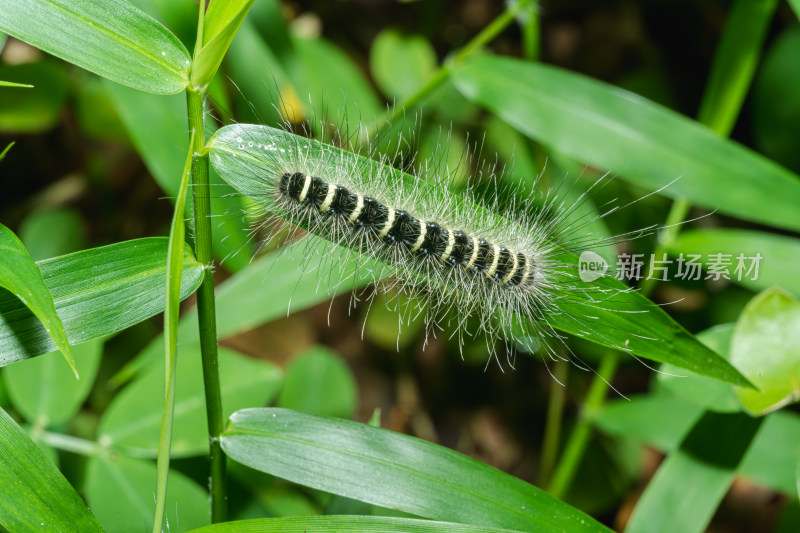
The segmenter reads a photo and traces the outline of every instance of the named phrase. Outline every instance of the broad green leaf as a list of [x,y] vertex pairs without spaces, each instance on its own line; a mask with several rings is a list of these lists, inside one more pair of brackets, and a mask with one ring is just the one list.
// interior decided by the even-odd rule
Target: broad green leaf
[[453,521],[481,526],[504,527],[524,530],[607,531],[602,525],[537,488],[509,475],[451,450],[411,437],[349,421],[318,417],[282,409],[245,409],[231,415],[229,426],[222,436],[222,448],[229,457],[248,466],[297,483],[362,501],[441,521]]
[[77,372],[63,323],[57,312],[53,297],[43,278],[43,274],[30,257],[22,244],[13,232],[0,223],[0,286],[18,298],[36,317],[55,345],[63,355],[77,377]]
[[[662,310],[637,292],[629,290],[619,281],[607,276],[586,283],[574,276],[579,262],[577,255],[558,249],[556,262],[573,267],[565,273],[561,285],[555,287],[551,306],[547,310],[547,325],[600,344],[658,361],[671,363],[704,375],[747,386],[748,382],[729,363],[700,343]],[[439,199],[442,205],[452,205],[455,200],[470,214],[481,209],[451,191],[434,187],[401,171],[355,154],[283,131],[260,125],[235,125],[222,128],[208,142],[212,164],[223,178],[241,193],[264,203],[266,208],[281,214],[277,206],[264,191],[263,173],[282,168],[271,151],[303,151],[304,164],[311,168],[338,166],[341,172],[351,172],[355,169],[371,179],[379,179],[410,195],[426,195],[430,198]],[[376,260],[361,259],[360,272],[368,272],[371,268],[388,275],[393,266],[375,267]],[[349,272],[343,265],[336,269],[344,275]],[[576,294],[590,295],[584,298],[576,297]],[[481,212],[481,216],[490,216],[489,212]],[[494,215],[501,224],[501,215]]]
[[611,401],[596,415],[593,422],[600,429],[609,434],[652,445],[663,452],[675,449],[694,424],[704,414],[704,409],[683,399],[663,394],[646,395],[633,396],[629,399]]
[[677,450],[672,451],[661,465],[639,500],[626,529],[627,533],[674,531],[689,533],[705,531],[716,509],[732,482],[737,469],[761,425],[762,420],[752,418],[744,414],[725,414],[706,412],[694,426]]
[[778,288],[772,288],[761,293],[748,303],[737,324],[731,344],[731,360],[760,390],[735,389],[746,411],[755,415],[763,415],[800,398],[800,300]]
[[[164,364],[154,364],[149,371],[138,378],[117,395],[101,418],[97,431],[100,439],[117,448],[134,451],[138,455],[155,457],[158,447],[158,441],[164,403]],[[171,457],[183,457],[208,453],[208,441],[202,371],[199,352],[183,351],[178,355],[177,370],[178,379],[175,397],[173,435]],[[248,358],[226,349],[219,349],[220,382],[224,409],[226,416],[238,409],[250,406],[262,406],[276,397],[282,381],[282,372],[270,362]]]
[[[661,394],[654,396],[634,396],[629,399],[612,400],[595,418],[595,424],[606,433],[620,437],[648,444],[663,452],[669,452],[678,448],[680,442],[703,413],[703,408],[676,397]],[[768,415],[741,464],[739,472],[757,483],[789,494],[794,491],[795,481],[792,466],[800,455],[797,445],[800,440],[800,416],[792,412],[778,411]]]
[[350,418],[354,415],[358,402],[356,382],[352,372],[336,353],[322,346],[317,346],[295,358],[287,367],[283,388],[278,399],[278,406],[316,415],[346,418]]
[[56,426],[68,421],[77,413],[89,394],[99,365],[103,347],[103,339],[94,339],[72,347],[80,379],[76,380],[73,374],[66,369],[54,352],[40,357],[22,361],[5,369],[3,374],[9,394],[14,406],[28,421],[41,427]]
[[742,146],[718,136],[700,124],[638,96],[580,75],[545,65],[501,57],[480,56],[471,58],[454,68],[451,74],[457,87],[470,99],[479,103],[527,135],[560,152],[617,174],[624,179],[653,191],[668,186],[663,193],[676,198],[685,198],[693,204],[742,218],[788,229],[800,229],[800,177]]
[[204,18],[203,47],[196,53],[191,75],[191,82],[194,87],[204,87],[210,83],[221,63],[236,33],[253,4],[255,0],[216,0],[211,2]]
[[188,83],[190,60],[188,53],[177,37],[148,15],[124,0],[4,0],[0,5],[0,30],[43,50],[115,82],[144,91],[159,94],[173,94],[182,91]]
[[[163,297],[167,238],[146,238],[95,248],[38,262],[45,284],[52,295],[70,342],[76,344],[117,332],[163,311]],[[0,296],[0,367],[55,350],[55,345],[33,314],[15,296],[3,292]],[[187,247],[185,251],[181,298],[188,297],[199,285],[203,271]]]
[[[672,365],[662,365],[656,377],[659,387],[672,394],[710,411],[721,412],[736,412],[741,410],[741,406],[738,401],[732,387],[728,384],[693,373]],[[725,358],[729,358],[729,348],[735,324],[725,324],[703,331],[697,335],[697,339]]]
[[[94,455],[88,459],[84,489],[88,502],[100,522],[108,533],[127,533],[133,531],[148,531],[152,524],[155,507],[153,490],[156,482],[156,466],[152,461],[134,458],[115,453],[110,455]],[[170,532],[187,531],[210,523],[207,491],[196,482],[179,472],[172,470],[169,476],[166,511],[169,527]]]
[[[157,97],[114,84],[107,83],[106,88],[138,152],[142,157],[148,169],[163,190],[173,198],[178,194],[179,180],[186,156],[185,147],[188,143],[186,98],[182,95]],[[241,216],[241,199],[234,196],[232,191],[213,171],[210,176],[211,190],[211,208],[214,218],[212,222],[212,244],[215,257],[225,260],[223,266],[232,270],[238,270],[246,266],[251,259],[247,239],[247,227]]]
[[187,188],[190,179],[196,136],[204,134],[193,129],[191,134],[170,228],[166,270],[164,325],[164,364],[165,374],[164,401],[158,446],[156,504],[153,530],[158,531],[163,528],[164,508],[166,501],[167,479],[169,469],[177,375],[176,363],[178,338],[177,333],[178,326],[181,282],[185,241],[184,209],[186,202]]
[[73,488],[56,468],[5,411],[0,409],[0,527],[10,531],[66,531],[103,532],[102,528]]
[[68,79],[64,64],[50,58],[38,62],[16,65],[0,65],[0,78],[33,84],[34,88],[28,91],[10,90],[0,90],[0,131],[16,134],[23,133],[40,133],[52,129],[60,120],[68,94]]
[[777,285],[800,298],[800,280],[796,274],[796,265],[800,264],[800,239],[793,237],[749,230],[731,229],[704,229],[682,232],[670,249],[675,261],[683,254],[684,259],[689,259],[689,254],[700,255],[699,261],[707,267],[704,278],[715,276],[707,270],[710,263],[715,263],[722,266],[725,273],[722,277],[757,292]]
[[388,98],[401,101],[414,93],[432,76],[436,68],[437,59],[435,51],[428,40],[418,35],[406,35],[395,29],[385,29],[378,34],[373,41],[370,51],[370,69],[377,84]]
[[193,530],[189,533],[257,533],[269,531],[275,533],[337,532],[386,533],[513,533],[513,530],[493,527],[466,525],[458,523],[390,517],[354,516],[317,516],[308,517],[264,518],[220,523]]

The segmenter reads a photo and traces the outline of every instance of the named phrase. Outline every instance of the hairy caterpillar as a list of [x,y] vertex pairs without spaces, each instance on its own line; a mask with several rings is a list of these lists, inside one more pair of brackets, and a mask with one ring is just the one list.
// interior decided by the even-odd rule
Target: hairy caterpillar
[[[599,343],[630,351],[630,347],[614,340],[607,332],[619,330],[619,326],[603,323],[608,313],[643,312],[645,298],[631,298],[632,292],[622,285],[601,280],[587,284],[578,277],[576,252],[605,244],[580,232],[583,227],[601,214],[570,224],[565,220],[586,201],[583,194],[567,206],[557,195],[544,195],[535,203],[529,191],[515,191],[504,205],[496,195],[485,199],[469,190],[456,194],[446,188],[445,177],[426,165],[416,178],[394,167],[386,156],[378,160],[282,130],[258,125],[236,124],[220,129],[209,142],[210,160],[220,175],[240,192],[258,202],[263,220],[275,216],[349,250],[372,275],[376,294],[390,292],[415,296],[400,308],[405,321],[423,315],[430,335],[441,329],[463,341],[463,336],[480,332],[486,335],[490,352],[496,355],[494,339],[509,341],[517,347],[532,352],[541,349],[555,357],[554,345],[563,339],[557,328],[589,338]],[[345,283],[355,273],[339,270],[334,263],[327,266],[334,284]],[[316,240],[309,253],[326,253]],[[631,337],[648,338],[631,332]]]

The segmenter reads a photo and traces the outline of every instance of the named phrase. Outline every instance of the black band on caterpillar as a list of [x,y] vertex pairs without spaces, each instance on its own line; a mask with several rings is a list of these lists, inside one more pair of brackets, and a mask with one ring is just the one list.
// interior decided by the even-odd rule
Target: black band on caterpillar
[[407,212],[384,205],[374,198],[354,193],[343,187],[326,182],[321,179],[297,172],[282,174],[279,185],[279,191],[281,195],[298,203],[312,207],[324,215],[337,216],[357,229],[365,229],[388,244],[402,246],[413,253],[433,258],[448,266],[461,268],[484,276],[501,285],[512,287],[525,286],[535,279],[535,262],[522,253],[468,234],[463,231],[449,229],[436,222],[427,222],[416,218]]

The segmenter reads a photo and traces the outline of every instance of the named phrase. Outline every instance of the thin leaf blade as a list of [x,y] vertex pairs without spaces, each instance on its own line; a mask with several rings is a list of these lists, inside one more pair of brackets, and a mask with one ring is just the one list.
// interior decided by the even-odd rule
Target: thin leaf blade
[[0,496],[0,526],[9,531],[72,531],[103,532],[102,528],[73,488],[56,468],[5,411],[0,408]]
[[[50,291],[70,343],[75,344],[114,333],[163,311],[163,283],[165,272],[167,238],[144,238],[82,251],[38,262],[45,284]],[[35,316],[14,296],[7,292],[0,294],[0,367],[52,351],[57,348]],[[203,270],[186,246],[180,298],[188,297],[200,284]]]
[[77,377],[77,370],[66,333],[53,301],[53,297],[45,283],[41,272],[37,266],[31,259],[21,242],[8,228],[0,223],[0,286],[6,289],[16,296],[37,317],[57,348],[59,349]]
[[355,499],[433,519],[486,526],[516,528],[526,530],[607,531],[601,524],[533,486],[456,452],[407,436],[345,420],[323,418],[282,409],[245,409],[232,414],[228,429],[222,434],[222,448],[228,456],[251,467],[298,483]]
[[577,74],[545,65],[492,56],[472,57],[452,70],[452,76],[457,87],[469,99],[482,105],[527,135],[558,151],[618,174],[620,178],[653,190],[668,186],[663,193],[676,198],[685,198],[693,204],[742,218],[782,228],[800,230],[800,177],[737,143],[721,138],[702,125],[636,95]]
[[175,94],[187,86],[190,61],[188,52],[179,40],[162,25],[136,7],[122,0],[4,0],[0,5],[0,30],[43,50],[115,82],[144,91],[159,94]]

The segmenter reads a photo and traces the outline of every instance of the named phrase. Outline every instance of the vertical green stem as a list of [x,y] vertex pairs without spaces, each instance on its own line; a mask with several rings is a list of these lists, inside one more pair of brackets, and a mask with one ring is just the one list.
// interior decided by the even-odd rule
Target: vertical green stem
[[194,247],[197,260],[204,266],[204,278],[197,292],[197,304],[207,419],[210,445],[210,483],[212,518],[213,523],[225,521],[227,512],[226,469],[225,457],[221,449],[220,436],[224,427],[219,375],[211,239],[210,197],[209,190],[209,163],[207,154],[203,153],[205,144],[204,127],[204,95],[196,90],[187,87],[187,98],[189,127],[197,132],[193,149],[192,184],[194,215]]
[[591,434],[591,428],[594,417],[603,405],[608,387],[608,382],[613,378],[620,356],[615,352],[611,352],[602,359],[596,376],[591,385],[588,394],[577,421],[548,488],[548,492],[558,498],[563,498],[579,465]]
[[545,486],[549,482],[557,457],[559,445],[563,414],[566,395],[566,384],[570,363],[567,359],[560,359],[555,364],[549,397],[545,430],[543,441],[540,472],[539,477],[539,486]]

